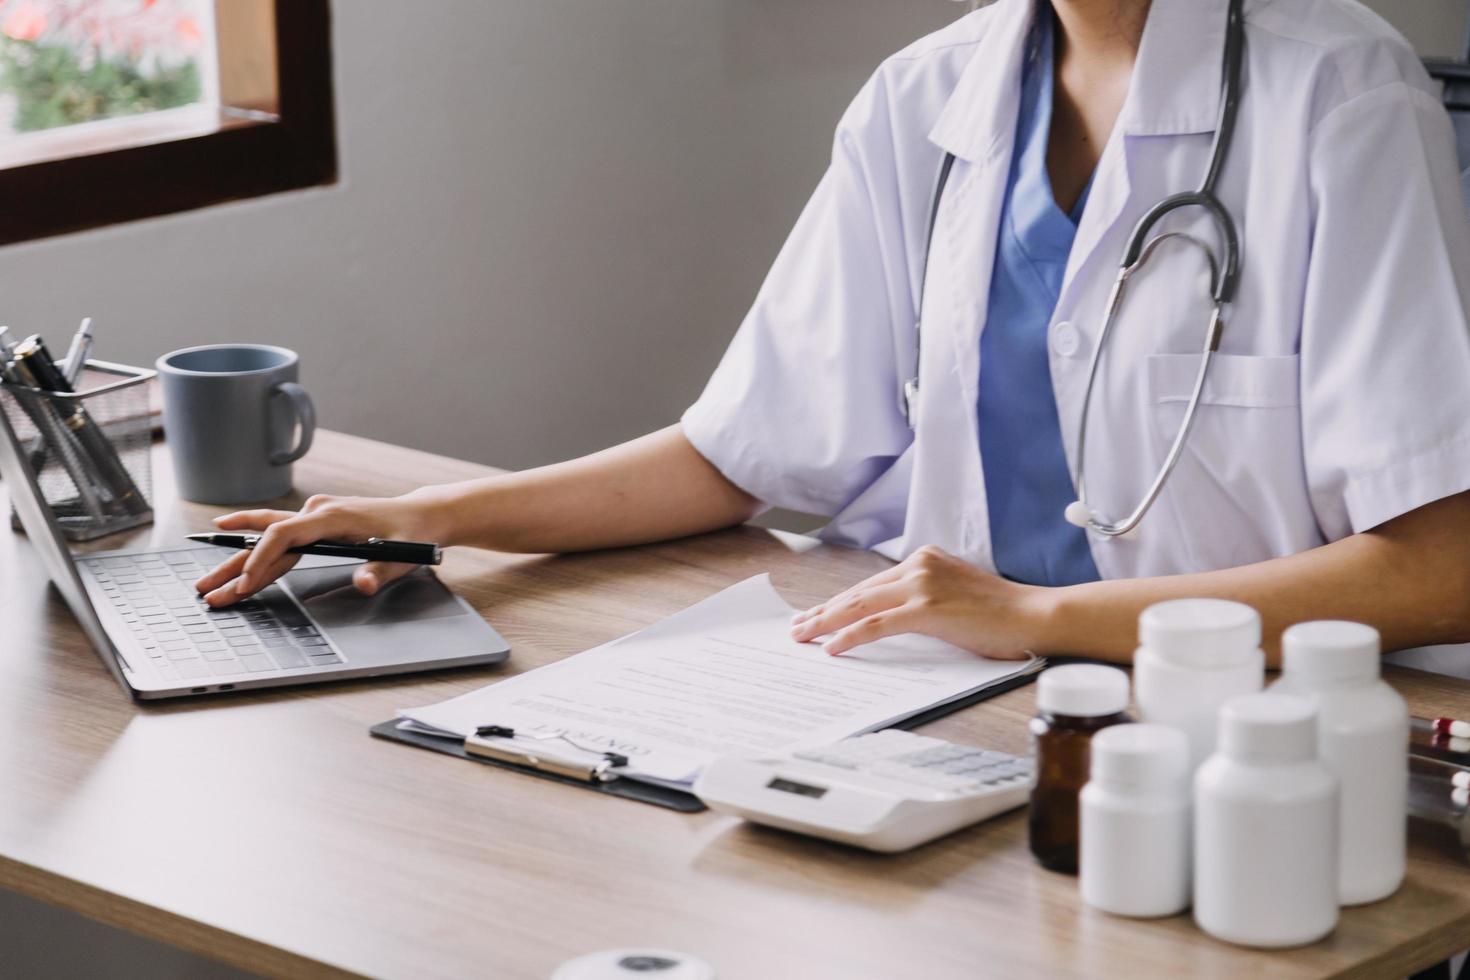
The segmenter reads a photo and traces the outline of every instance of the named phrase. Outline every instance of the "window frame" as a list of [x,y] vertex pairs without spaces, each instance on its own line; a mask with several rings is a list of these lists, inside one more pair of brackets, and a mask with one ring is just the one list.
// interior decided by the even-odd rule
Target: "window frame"
[[33,240],[286,191],[335,183],[338,175],[331,48],[330,0],[274,0],[278,106],[274,112],[219,110],[217,122],[204,133],[0,168],[0,245]]

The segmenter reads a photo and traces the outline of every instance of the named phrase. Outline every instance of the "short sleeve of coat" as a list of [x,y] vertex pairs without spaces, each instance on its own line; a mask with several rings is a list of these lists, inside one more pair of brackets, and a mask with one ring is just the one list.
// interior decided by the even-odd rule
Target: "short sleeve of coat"
[[869,486],[906,449],[911,437],[900,407],[900,389],[913,357],[915,315],[906,234],[922,237],[924,216],[912,205],[905,211],[901,179],[931,181],[932,175],[901,174],[896,160],[893,129],[881,76],[875,76],[849,107],[837,131],[830,165],[778,256],[750,310],[700,398],[682,417],[683,430],[692,444],[731,481],[765,503],[830,517]]
[[1307,478],[1319,524],[1329,541],[1370,528],[1436,500],[1470,488],[1470,289],[1470,227],[1461,195],[1451,129],[1444,110],[1431,95],[1407,83],[1393,83],[1367,91],[1331,110],[1312,134],[1310,177],[1314,222],[1300,349],[1303,440]]

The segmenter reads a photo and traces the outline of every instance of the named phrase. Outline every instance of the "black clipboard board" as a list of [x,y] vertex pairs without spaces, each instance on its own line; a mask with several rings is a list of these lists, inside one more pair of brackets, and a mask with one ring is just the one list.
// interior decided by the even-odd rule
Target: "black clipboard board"
[[[461,741],[399,729],[397,718],[373,726],[368,730],[372,736],[543,779],[603,794],[617,796],[685,813],[703,812],[707,807],[693,794],[629,779],[614,779],[604,782],[590,782],[497,759],[467,753]],[[888,727],[911,730],[952,713],[1028,684],[1041,672],[1038,668],[1023,671],[965,697],[939,705],[902,720]]]
[[394,719],[372,726],[369,730],[372,736],[454,756],[462,759],[561,783],[595,792],[627,798],[687,813],[701,812],[707,808],[693,794],[629,779],[614,779],[603,782],[591,782],[483,756],[469,754],[459,739],[437,737],[397,728],[398,720]]

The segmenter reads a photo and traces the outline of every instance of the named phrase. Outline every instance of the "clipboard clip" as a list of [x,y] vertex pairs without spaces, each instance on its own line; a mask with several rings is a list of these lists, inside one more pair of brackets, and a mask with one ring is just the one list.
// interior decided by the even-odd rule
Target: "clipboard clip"
[[[629,764],[628,756],[619,753],[602,751],[580,744],[562,732],[534,733],[518,732],[512,727],[492,724],[477,727],[473,734],[464,739],[464,748],[467,753],[548,772],[587,782],[606,782],[618,777],[612,770]],[[588,761],[579,761],[543,752],[536,752],[531,744],[513,745],[509,743],[519,740],[530,743],[558,741],[578,751],[595,757]]]

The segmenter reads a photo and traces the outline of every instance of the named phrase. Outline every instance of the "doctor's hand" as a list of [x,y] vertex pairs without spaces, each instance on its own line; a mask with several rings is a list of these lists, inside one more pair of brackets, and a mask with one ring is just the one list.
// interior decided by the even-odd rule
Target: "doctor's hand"
[[[255,548],[238,552],[200,579],[195,586],[211,607],[224,607],[255,594],[291,569],[301,557],[287,550],[325,540],[362,541],[372,537],[403,540],[435,540],[428,507],[412,494],[391,498],[339,497],[316,495],[308,499],[300,512],[263,509],[237,512],[216,518],[214,522],[221,531],[261,533]],[[369,595],[417,567],[398,563],[368,562],[354,570],[353,583],[360,592]]]
[[881,638],[901,633],[917,633],[932,636],[983,656],[1000,659],[1022,659],[1032,647],[1040,648],[1049,613],[1049,589],[1010,582],[932,546],[925,546],[899,564],[792,618],[792,638],[805,643],[826,636],[822,650],[833,656]]

